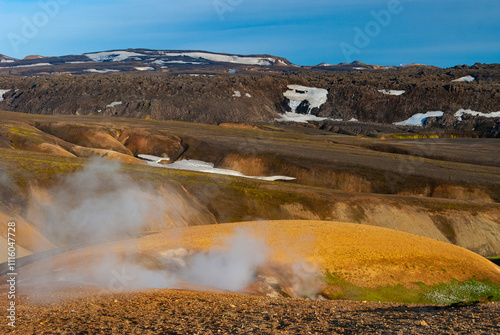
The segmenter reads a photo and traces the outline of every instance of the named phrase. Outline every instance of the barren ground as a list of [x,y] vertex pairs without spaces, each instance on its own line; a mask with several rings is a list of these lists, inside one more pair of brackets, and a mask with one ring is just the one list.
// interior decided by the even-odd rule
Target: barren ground
[[[208,334],[413,334],[498,334],[498,316],[500,312],[500,303],[481,304],[464,307],[449,307],[424,305],[410,305],[298,299],[278,299],[239,295],[205,293],[171,290],[157,290],[147,292],[110,295],[91,295],[84,298],[49,304],[34,304],[22,298],[18,303],[17,326],[13,329],[8,327],[3,323],[0,327],[0,332],[14,334]],[[3,289],[0,300],[6,297]]]

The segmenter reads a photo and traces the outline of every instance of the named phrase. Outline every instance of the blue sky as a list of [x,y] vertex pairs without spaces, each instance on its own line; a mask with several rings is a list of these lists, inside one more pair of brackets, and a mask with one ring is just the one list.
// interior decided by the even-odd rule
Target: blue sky
[[127,48],[141,48],[179,50],[189,49],[242,54],[270,54],[284,57],[298,65],[311,65],[326,62],[334,64],[356,60],[372,64],[389,65],[421,63],[446,67],[463,64],[500,62],[500,0],[494,0],[326,0],[274,0],[145,0],[141,1],[123,0],[24,0],[0,1],[0,53],[17,58],[32,54],[55,56]]

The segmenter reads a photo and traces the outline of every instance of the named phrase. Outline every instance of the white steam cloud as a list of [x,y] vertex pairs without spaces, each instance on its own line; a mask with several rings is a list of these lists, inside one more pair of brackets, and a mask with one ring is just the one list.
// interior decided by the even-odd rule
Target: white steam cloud
[[320,269],[313,265],[309,263],[305,262],[297,262],[291,265],[292,272],[291,279],[291,290],[296,296],[314,299],[318,297],[318,293],[322,291],[325,286],[325,282],[320,274],[321,273]]
[[244,230],[237,230],[235,234],[226,240],[223,248],[210,250],[205,253],[196,253],[182,261],[187,264],[179,270],[174,276],[181,281],[233,291],[237,291],[241,290],[253,282],[257,275],[257,269],[267,261],[270,251],[268,246],[261,240],[256,239]]
[[138,233],[146,226],[158,220],[168,207],[165,201],[153,188],[140,185],[134,182],[121,172],[119,163],[96,159],[79,171],[66,177],[60,184],[50,190],[45,194],[34,197],[28,215],[30,220],[42,225],[41,229],[46,235],[50,239],[58,245],[71,246],[87,245],[119,238]]
[[0,169],[0,203],[5,206],[9,207],[10,210],[14,207],[20,206],[23,202],[22,192],[19,189],[17,185],[7,171]]
[[[98,244],[94,247],[71,251],[34,264],[23,271],[22,282],[41,284],[45,292],[56,292],[59,288],[86,285],[113,292],[131,291],[148,288],[176,288],[185,283],[237,292],[243,290],[256,281],[261,268],[268,266],[271,250],[267,244],[244,229],[236,230],[234,234],[226,239],[222,246],[203,252],[181,249],[164,250],[145,258],[134,238],[113,244],[104,242],[121,240],[147,231],[154,222],[164,229],[172,225],[162,224],[165,220],[180,221],[197,214],[198,209],[181,199],[181,195],[173,189],[161,190],[137,183],[121,171],[119,163],[98,159],[79,171],[64,178],[60,184],[46,191],[40,191],[33,197],[29,212],[29,219],[37,225],[38,229],[57,245],[75,248]],[[303,264],[295,264],[280,274],[282,281],[298,296],[314,297],[319,273]]]
[[[56,291],[57,288],[85,285],[99,287],[105,291],[116,293],[126,291],[134,291],[147,288],[178,288],[190,283],[193,289],[208,287],[237,292],[242,290],[255,281],[260,266],[264,266],[268,262],[269,248],[262,240],[257,239],[245,230],[237,230],[234,235],[229,236],[221,247],[201,252],[193,252],[182,248],[163,251],[156,256],[160,264],[153,269],[143,265],[138,250],[132,241],[128,241],[128,254],[120,255],[113,249],[113,245],[101,245],[87,256],[93,261],[86,264],[81,268],[75,267],[70,260],[58,259],[41,263],[41,267],[35,267],[31,272],[37,272],[36,283],[44,283],[44,290]],[[47,265],[51,270],[42,274]]]

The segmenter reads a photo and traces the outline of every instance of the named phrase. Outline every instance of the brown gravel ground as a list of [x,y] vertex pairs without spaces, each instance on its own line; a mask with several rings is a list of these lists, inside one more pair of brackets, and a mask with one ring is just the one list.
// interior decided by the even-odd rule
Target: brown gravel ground
[[[43,304],[37,304],[18,296],[17,322],[15,328],[7,327],[5,320],[0,327],[0,333],[25,334],[496,334],[500,333],[500,303],[492,303],[463,307],[451,307],[424,305],[404,305],[398,304],[275,298],[227,294],[204,293],[178,290],[153,290],[142,293],[100,294],[94,293],[84,298],[65,300]],[[1,305],[5,306],[7,296],[2,293]]]

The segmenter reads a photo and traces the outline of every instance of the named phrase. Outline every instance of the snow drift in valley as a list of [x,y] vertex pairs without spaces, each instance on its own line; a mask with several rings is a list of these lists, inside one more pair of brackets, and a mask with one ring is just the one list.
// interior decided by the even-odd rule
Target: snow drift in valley
[[167,165],[162,164],[162,161],[169,161],[170,159],[166,158],[158,157],[150,155],[139,155],[139,158],[145,160],[148,164],[152,166],[165,168],[200,172],[207,173],[227,175],[246,178],[263,180],[270,181],[276,181],[280,180],[285,181],[295,180],[296,178],[292,177],[282,176],[248,176],[241,173],[237,171],[227,169],[215,168],[213,163],[210,163],[197,160],[180,160]]

